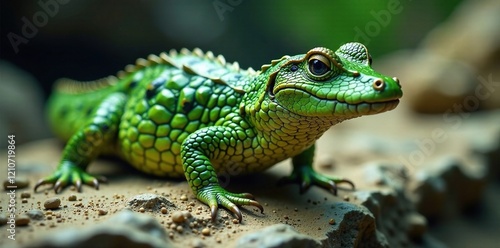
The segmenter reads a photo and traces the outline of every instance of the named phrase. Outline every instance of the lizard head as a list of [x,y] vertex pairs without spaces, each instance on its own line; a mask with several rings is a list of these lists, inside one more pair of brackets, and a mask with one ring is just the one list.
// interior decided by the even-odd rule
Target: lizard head
[[279,60],[275,60],[271,65],[263,67],[262,72],[267,75],[266,98],[287,110],[300,116],[313,117],[332,117],[339,120],[343,120],[365,115],[375,114],[391,110],[397,106],[402,95],[401,87],[397,78],[383,75],[371,69],[371,57],[365,46],[359,43],[348,43],[343,45],[336,51],[321,47],[313,48],[304,55],[286,56]]

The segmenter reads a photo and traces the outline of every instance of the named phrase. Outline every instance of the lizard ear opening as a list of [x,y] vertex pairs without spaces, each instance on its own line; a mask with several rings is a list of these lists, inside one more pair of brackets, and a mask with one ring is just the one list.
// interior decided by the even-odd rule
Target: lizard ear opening
[[270,99],[273,100],[275,96],[274,91],[273,91],[275,86],[276,82],[275,82],[278,71],[275,72],[269,75],[269,79],[266,86],[266,91],[269,96]]

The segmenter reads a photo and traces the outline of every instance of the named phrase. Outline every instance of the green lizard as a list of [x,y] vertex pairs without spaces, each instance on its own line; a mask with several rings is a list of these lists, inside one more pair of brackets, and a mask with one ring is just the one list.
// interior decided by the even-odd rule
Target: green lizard
[[159,176],[178,177],[184,175],[197,198],[211,208],[211,217],[215,220],[219,205],[228,209],[241,221],[242,216],[238,206],[251,205],[263,211],[263,207],[248,193],[232,193],[221,187],[216,173],[231,169],[233,173],[245,174],[262,171],[282,160],[292,158],[293,170],[291,175],[284,178],[282,182],[298,182],[302,192],[314,184],[336,193],[338,183],[347,183],[354,187],[351,181],[338,177],[329,178],[314,171],[312,167],[315,141],[330,127],[345,120],[365,115],[375,114],[395,109],[402,94],[398,79],[379,74],[371,68],[371,58],[365,46],[358,43],[346,43],[336,51],[321,47],[312,49],[305,54],[283,57],[263,66],[260,71],[240,69],[238,63],[226,63],[222,56],[216,56],[211,52],[203,53],[200,49],[175,51],[137,60],[136,65],[130,65],[114,76],[92,82],[77,82],[66,79],[56,84],[56,88],[48,103],[48,111],[50,123],[56,135],[67,141],[61,160],[55,172],[37,183],[35,189],[44,184],[52,184],[56,192],[72,183],[81,192],[81,184],[87,184],[98,188],[101,178],[86,173],[87,166],[99,154],[116,154],[141,171]]

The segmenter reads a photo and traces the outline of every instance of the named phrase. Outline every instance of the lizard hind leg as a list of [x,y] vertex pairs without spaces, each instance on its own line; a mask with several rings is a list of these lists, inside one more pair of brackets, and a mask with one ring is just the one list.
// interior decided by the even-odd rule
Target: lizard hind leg
[[73,134],[65,146],[62,157],[57,168],[53,174],[38,181],[34,187],[35,193],[40,186],[48,184],[52,184],[56,193],[61,190],[69,184],[75,185],[80,193],[82,184],[93,186],[98,190],[99,182],[105,181],[105,178],[92,176],[85,171],[90,162],[104,150],[114,147],[120,121],[126,101],[126,96],[122,93],[113,93],[106,97],[94,110],[89,118],[84,122],[87,122]]
[[337,195],[337,185],[341,183],[345,183],[351,186],[352,190],[355,188],[354,183],[347,179],[339,177],[331,177],[325,176],[315,171],[312,166],[314,154],[315,146],[313,145],[298,155],[292,158],[293,170],[291,175],[286,177],[281,178],[278,183],[282,185],[289,183],[298,183],[300,188],[300,192],[303,193],[309,189],[311,185],[316,185],[331,192],[332,194]]

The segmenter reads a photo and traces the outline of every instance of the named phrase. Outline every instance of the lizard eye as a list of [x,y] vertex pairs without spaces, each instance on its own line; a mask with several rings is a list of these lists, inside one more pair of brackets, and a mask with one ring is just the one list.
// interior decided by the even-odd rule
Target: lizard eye
[[331,70],[330,61],[328,58],[322,55],[318,54],[311,56],[308,61],[308,67],[309,71],[313,76],[317,77],[321,77],[323,76]]

